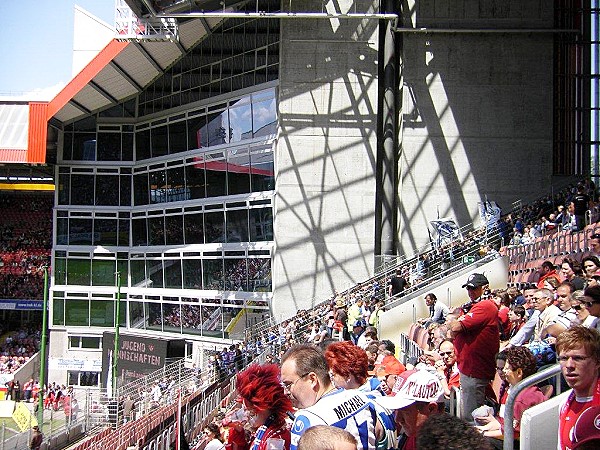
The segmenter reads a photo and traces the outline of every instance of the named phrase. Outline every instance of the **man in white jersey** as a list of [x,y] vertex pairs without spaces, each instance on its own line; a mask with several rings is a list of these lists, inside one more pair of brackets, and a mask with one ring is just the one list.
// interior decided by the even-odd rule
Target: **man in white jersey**
[[290,450],[296,450],[301,436],[307,429],[316,425],[328,425],[343,429],[349,432],[356,438],[358,450],[374,450],[376,439],[375,429],[376,421],[376,416],[365,393],[354,389],[347,390],[335,388],[330,380],[328,366],[323,353],[317,347],[310,345],[297,345],[288,350],[282,358],[281,371],[281,380],[285,390],[298,410],[291,431],[291,443]]

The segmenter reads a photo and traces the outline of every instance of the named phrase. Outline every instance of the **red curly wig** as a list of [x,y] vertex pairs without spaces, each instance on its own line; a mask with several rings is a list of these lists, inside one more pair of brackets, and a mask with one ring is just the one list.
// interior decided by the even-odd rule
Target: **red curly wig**
[[274,417],[274,426],[280,426],[285,423],[286,413],[293,410],[293,406],[290,399],[285,393],[279,377],[279,367],[275,364],[252,364],[245,370],[237,374],[237,390],[238,394],[246,403],[259,412],[269,410]]
[[325,357],[330,370],[345,378],[353,375],[356,379],[358,383],[362,385],[366,382],[368,375],[368,359],[366,351],[349,341],[343,341],[330,344],[325,351]]

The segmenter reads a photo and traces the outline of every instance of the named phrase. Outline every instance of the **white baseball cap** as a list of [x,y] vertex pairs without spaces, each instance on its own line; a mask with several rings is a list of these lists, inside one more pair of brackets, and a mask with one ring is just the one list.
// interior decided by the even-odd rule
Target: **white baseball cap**
[[438,378],[433,374],[426,370],[412,370],[401,373],[398,377],[390,395],[382,397],[377,397],[375,400],[382,406],[391,410],[402,409],[418,401],[429,403],[435,402],[436,403],[444,401],[444,390]]

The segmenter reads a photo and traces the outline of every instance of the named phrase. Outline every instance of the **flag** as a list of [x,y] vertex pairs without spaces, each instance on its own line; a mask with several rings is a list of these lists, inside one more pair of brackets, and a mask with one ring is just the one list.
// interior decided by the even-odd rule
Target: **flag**
[[435,244],[439,247],[451,242],[454,240],[462,238],[462,236],[459,227],[453,219],[445,218],[440,218],[440,219],[429,221],[436,233]]
[[486,226],[488,231],[495,229],[500,219],[501,215],[501,209],[495,201],[486,201],[484,202],[479,202],[478,204],[480,216],[482,222],[484,226]]

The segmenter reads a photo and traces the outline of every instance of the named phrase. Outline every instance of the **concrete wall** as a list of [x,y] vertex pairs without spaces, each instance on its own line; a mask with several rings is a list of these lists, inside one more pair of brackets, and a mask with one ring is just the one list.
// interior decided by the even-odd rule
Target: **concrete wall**
[[[377,21],[346,20],[342,21],[314,20],[282,21],[281,30],[279,114],[280,130],[276,156],[275,251],[273,273],[273,312],[277,320],[290,316],[298,309],[309,307],[314,298],[321,302],[336,289],[343,289],[372,274],[374,241],[376,127],[377,121],[377,48],[378,32]],[[321,3],[303,1],[292,5],[300,11],[320,11]]]
[[[508,210],[513,202],[528,193],[540,195],[549,191],[552,167],[553,33],[527,32],[486,33],[482,32],[414,34],[403,33],[404,62],[403,149],[400,160],[401,177],[399,230],[401,255],[428,242],[427,223],[438,216],[455,218],[461,226],[478,220],[477,203],[486,197]],[[505,29],[551,29],[553,25],[553,3],[541,0],[513,0],[501,2],[493,0],[466,1],[410,0],[411,12],[407,14],[405,25],[428,28]]]
[[425,295],[430,292],[434,293],[439,301],[453,309],[465,303],[469,300],[467,292],[462,286],[472,273],[483,273],[488,279],[491,289],[497,289],[506,288],[508,277],[508,259],[504,256],[476,268],[470,267],[453,274],[453,280],[444,280],[440,283],[435,283],[402,299],[403,303],[387,311],[381,315],[379,329],[379,339],[389,339],[397,345],[400,337],[400,333],[408,333],[410,326],[419,318],[429,316],[429,310],[424,301]]

